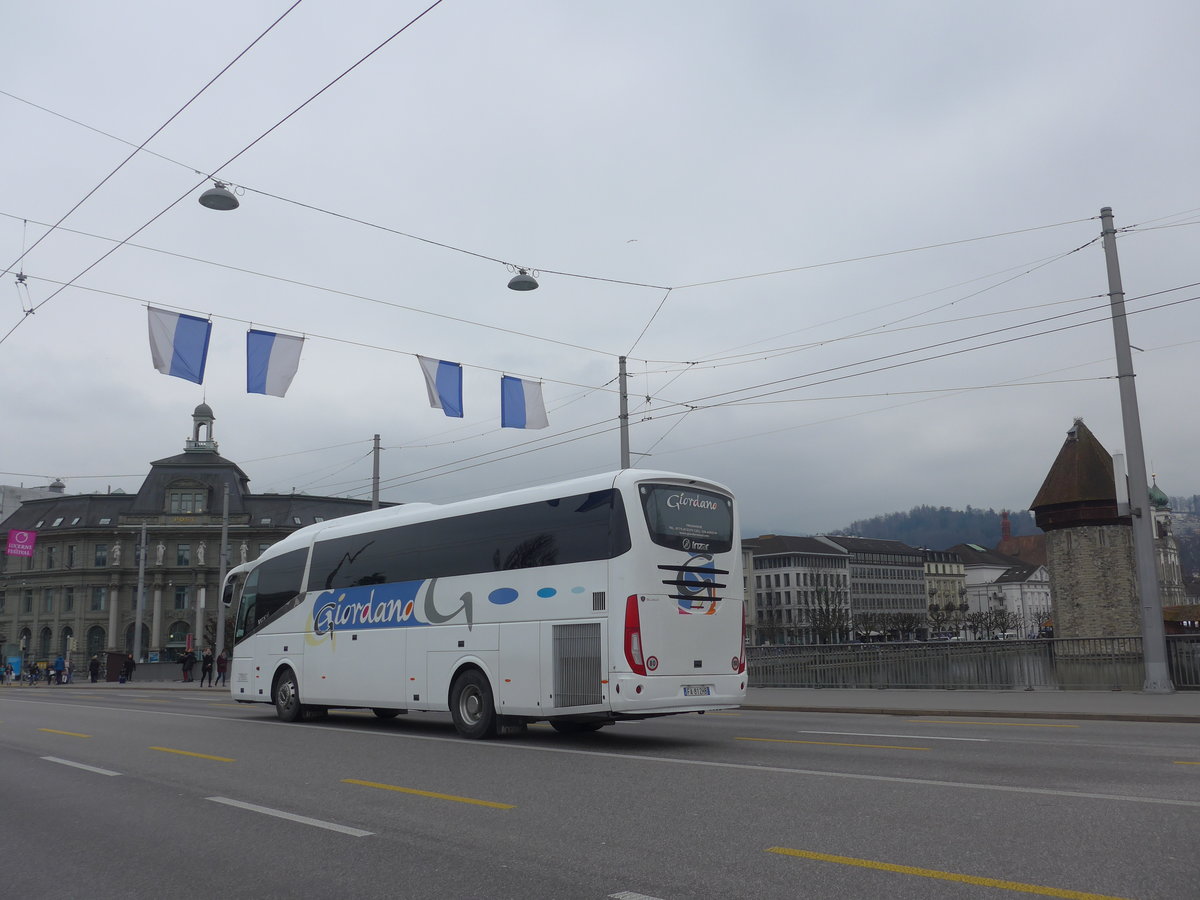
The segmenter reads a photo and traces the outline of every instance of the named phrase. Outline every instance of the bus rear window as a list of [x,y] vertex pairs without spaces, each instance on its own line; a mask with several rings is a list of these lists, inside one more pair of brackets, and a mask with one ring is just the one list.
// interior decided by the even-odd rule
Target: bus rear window
[[655,543],[673,549],[699,553],[727,553],[733,545],[733,514],[731,497],[713,492],[662,484],[642,484],[639,488],[644,513],[651,538]]

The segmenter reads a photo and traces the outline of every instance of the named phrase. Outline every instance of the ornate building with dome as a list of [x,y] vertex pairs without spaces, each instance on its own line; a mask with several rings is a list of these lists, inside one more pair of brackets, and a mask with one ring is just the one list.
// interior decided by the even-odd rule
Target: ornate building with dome
[[[0,556],[0,643],[4,662],[14,656],[42,664],[73,651],[76,669],[86,671],[86,660],[95,654],[133,652],[139,583],[144,587],[141,651],[144,660],[174,661],[190,641],[198,645],[213,646],[220,598],[221,540],[226,492],[228,497],[226,567],[254,559],[273,543],[302,526],[371,509],[371,501],[300,494],[255,494],[249,490],[249,478],[237,464],[221,456],[213,436],[214,412],[203,402],[192,413],[192,434],[181,453],[151,462],[149,472],[137,493],[67,494],[59,485],[23,502],[5,521],[6,529],[36,534],[33,556]],[[144,567],[138,553],[144,526]]]

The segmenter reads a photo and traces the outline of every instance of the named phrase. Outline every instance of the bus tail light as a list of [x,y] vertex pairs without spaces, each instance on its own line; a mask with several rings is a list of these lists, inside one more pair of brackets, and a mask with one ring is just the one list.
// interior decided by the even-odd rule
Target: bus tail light
[[644,659],[640,626],[640,617],[637,595],[632,595],[627,598],[625,614],[624,649],[626,660],[634,674],[646,676],[647,672]]
[[734,669],[736,673],[741,674],[745,672],[746,668],[746,631],[745,604],[743,604],[742,618],[741,639],[739,657],[734,659]]

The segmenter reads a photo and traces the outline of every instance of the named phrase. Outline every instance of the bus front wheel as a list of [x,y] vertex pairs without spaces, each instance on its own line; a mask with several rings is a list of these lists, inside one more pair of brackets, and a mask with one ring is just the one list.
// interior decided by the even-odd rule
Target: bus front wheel
[[274,701],[279,719],[286,722],[295,722],[300,718],[304,710],[300,702],[298,684],[295,675],[291,669],[286,669],[280,675],[276,683],[274,694]]
[[492,737],[496,731],[496,715],[491,687],[487,677],[477,669],[469,669],[458,676],[452,687],[450,705],[453,722],[456,729],[462,736],[473,739]]

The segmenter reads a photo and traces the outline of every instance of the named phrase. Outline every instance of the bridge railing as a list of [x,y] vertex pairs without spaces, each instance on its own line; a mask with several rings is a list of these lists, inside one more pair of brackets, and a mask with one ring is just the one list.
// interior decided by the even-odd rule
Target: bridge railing
[[[755,687],[866,688],[1020,690],[1141,690],[1145,677],[1141,636],[1096,638],[1062,638],[1027,640],[964,640],[913,642],[762,646],[747,648],[749,684]],[[1167,637],[1168,665],[1177,690],[1200,690],[1200,636],[1187,635]]]

